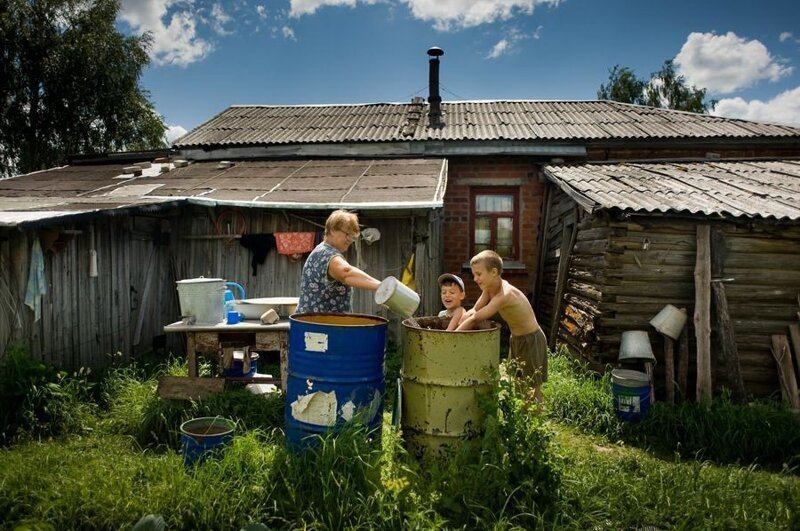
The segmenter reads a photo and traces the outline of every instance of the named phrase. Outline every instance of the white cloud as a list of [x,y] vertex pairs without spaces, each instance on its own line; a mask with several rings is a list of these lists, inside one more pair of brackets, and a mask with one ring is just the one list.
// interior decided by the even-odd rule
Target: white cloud
[[165,132],[165,137],[168,144],[170,144],[178,138],[187,134],[187,130],[183,127],[179,125],[169,125]]
[[377,3],[377,0],[290,0],[290,17],[299,17],[305,15],[310,15],[316,12],[320,8],[326,6],[344,6],[354,8],[359,3],[370,5]]
[[498,41],[488,53],[485,59],[496,59],[500,57],[517,51],[519,42],[528,39],[538,39],[543,26],[539,25],[534,33],[524,33],[517,28],[512,28],[506,32],[506,35]]
[[499,57],[505,53],[508,49],[509,45],[509,41],[504,38],[497,42],[487,56],[487,59],[494,59]]
[[[535,6],[541,4],[557,5],[563,0],[399,0],[410,8],[413,16],[418,19],[432,22],[436,30],[445,31],[475,26],[500,20],[506,20],[518,13],[532,15]],[[295,17],[312,14],[324,6],[341,6],[354,7],[358,4],[372,5],[382,0],[290,0],[290,16]]]
[[281,30],[284,37],[290,40],[296,41],[295,33],[294,33],[293,29],[287,26],[283,26]]
[[123,0],[119,16],[124,21],[137,33],[148,31],[152,33],[153,41],[150,52],[153,62],[157,65],[173,64],[183,66],[201,60],[213,50],[212,44],[198,36],[196,28],[197,22],[197,14],[189,9],[175,10],[168,16],[168,10],[174,6],[185,6],[190,9],[191,4],[176,0]]
[[792,39],[793,35],[791,32],[782,32],[779,36],[779,38],[780,42],[784,42],[788,40]]
[[220,35],[228,35],[232,33],[224,27],[233,18],[225,12],[221,4],[216,3],[212,5],[210,25],[215,32]]
[[401,0],[408,5],[416,18],[434,23],[434,28],[441,31],[471,27],[500,20],[506,20],[519,13],[528,15],[532,14],[536,5],[543,4],[558,5],[561,0]]
[[800,86],[781,93],[772,99],[765,102],[758,100],[746,101],[740,97],[721,99],[711,114],[719,116],[785,124],[787,125],[800,126]]
[[675,59],[678,73],[684,76],[689,84],[717,93],[726,94],[751,85],[760,80],[776,81],[792,72],[792,67],[785,66],[771,56],[766,47],[758,40],[747,41],[732,32],[722,35],[711,33],[699,33],[693,32],[688,37]]
[[260,4],[255,8],[258,15],[262,20],[266,20],[267,18],[267,10],[265,6]]

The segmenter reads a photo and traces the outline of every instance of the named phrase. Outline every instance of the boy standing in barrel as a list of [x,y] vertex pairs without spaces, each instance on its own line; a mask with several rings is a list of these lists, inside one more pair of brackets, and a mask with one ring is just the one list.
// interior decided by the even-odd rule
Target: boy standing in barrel
[[547,380],[547,343],[546,338],[538,323],[529,300],[520,290],[501,277],[503,268],[502,258],[494,251],[484,250],[473,257],[470,261],[473,279],[481,290],[481,294],[473,308],[464,314],[456,330],[469,330],[474,328],[477,323],[486,320],[499,313],[508,325],[511,332],[509,358],[517,361],[520,366],[521,376],[531,381],[535,400],[540,404],[542,399],[541,384]]

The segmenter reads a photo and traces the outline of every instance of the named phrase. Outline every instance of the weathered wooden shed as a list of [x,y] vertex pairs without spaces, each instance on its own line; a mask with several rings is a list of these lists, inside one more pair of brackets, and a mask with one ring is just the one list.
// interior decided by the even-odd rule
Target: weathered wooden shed
[[[723,282],[746,392],[763,396],[779,389],[775,360],[770,351],[770,335],[787,334],[789,325],[797,323],[800,306],[800,159],[763,159],[559,164],[545,165],[542,172],[551,184],[545,206],[538,314],[550,333],[577,355],[597,366],[616,363],[622,331],[648,329],[657,358],[663,370],[662,337],[648,323],[667,304],[688,308],[689,353],[695,352],[692,318],[695,302],[695,272],[698,227],[709,226],[719,269],[712,272],[712,282]],[[712,321],[712,379],[715,389],[731,384],[721,356],[720,328]],[[690,382],[695,363],[689,363]]]
[[[138,166],[130,166],[135,159],[111,158],[0,180],[0,352],[11,342],[27,343],[35,357],[67,367],[106,366],[117,352],[124,358],[161,346],[182,352],[181,338],[163,335],[163,326],[180,319],[175,281],[202,275],[236,281],[244,286],[249,297],[296,296],[303,261],[270,250],[261,264],[253,264],[253,252],[241,245],[242,235],[321,231],[328,214],[337,207],[358,211],[362,226],[377,229],[370,244],[365,240],[352,247],[348,259],[376,277],[400,276],[412,253],[416,254],[416,280],[424,308],[433,313],[439,306],[436,278],[441,268],[441,208],[446,176],[446,161],[440,158],[393,160],[380,159],[288,160],[180,163],[146,160]],[[41,295],[40,319],[24,304],[31,267],[33,241],[38,239],[43,249],[46,294]],[[387,315],[366,292],[356,292],[354,311]]]

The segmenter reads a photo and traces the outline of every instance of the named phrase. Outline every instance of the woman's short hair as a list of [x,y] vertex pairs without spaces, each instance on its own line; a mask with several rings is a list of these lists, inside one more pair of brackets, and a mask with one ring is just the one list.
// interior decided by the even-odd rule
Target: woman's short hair
[[484,250],[475,255],[470,261],[470,265],[481,263],[489,272],[493,268],[497,269],[499,274],[501,274],[503,270],[503,261],[499,254],[491,250]]
[[333,231],[340,230],[350,234],[356,235],[360,233],[358,217],[355,213],[340,209],[332,212],[326,220],[325,229],[325,235],[330,235]]

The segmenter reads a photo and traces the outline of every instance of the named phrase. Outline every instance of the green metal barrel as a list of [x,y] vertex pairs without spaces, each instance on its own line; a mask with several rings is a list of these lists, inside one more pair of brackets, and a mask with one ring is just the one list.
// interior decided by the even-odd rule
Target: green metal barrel
[[444,446],[451,446],[482,431],[484,420],[478,402],[480,394],[488,394],[493,375],[499,366],[500,328],[494,323],[490,323],[490,328],[459,332],[449,332],[441,328],[447,323],[438,317],[423,317],[416,320],[420,327],[413,326],[410,319],[404,321],[405,334],[403,354],[402,381],[402,413],[401,422],[404,438],[409,449],[417,453],[436,453]]

